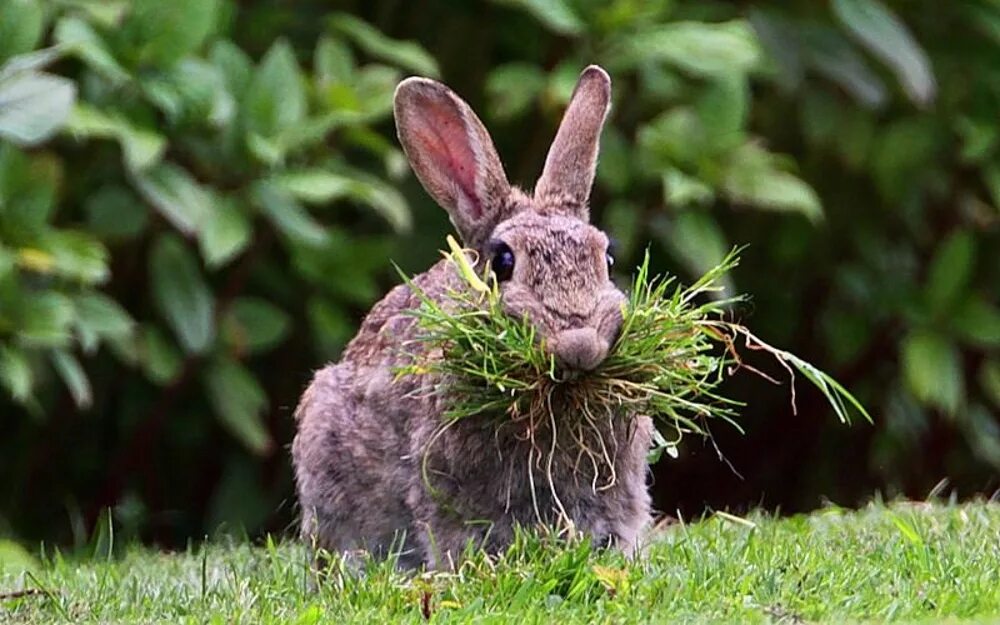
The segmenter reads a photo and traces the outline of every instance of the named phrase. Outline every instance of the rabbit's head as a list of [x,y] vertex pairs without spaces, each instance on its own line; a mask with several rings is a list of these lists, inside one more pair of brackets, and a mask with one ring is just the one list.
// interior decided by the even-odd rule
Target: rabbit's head
[[465,244],[490,262],[499,282],[504,310],[512,316],[529,318],[562,367],[574,370],[591,370],[604,360],[621,327],[621,307],[625,297],[609,278],[611,261],[607,236],[589,223],[588,199],[595,174],[600,133],[610,106],[610,79],[603,69],[591,65],[582,73],[545,162],[544,170],[531,195],[510,185],[489,134],[469,106],[446,86],[425,78],[408,78],[396,90],[394,108],[398,135],[412,167],[429,194],[446,209]]

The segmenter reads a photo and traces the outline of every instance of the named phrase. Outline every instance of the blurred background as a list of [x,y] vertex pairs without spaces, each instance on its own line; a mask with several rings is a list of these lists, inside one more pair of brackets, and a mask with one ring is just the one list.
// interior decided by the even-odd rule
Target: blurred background
[[851,507],[877,496],[992,496],[1000,486],[1000,13],[997,0],[864,0],[737,2],[681,0],[358,0],[0,0],[0,538],[69,546],[85,544],[108,514],[119,536],[173,546],[225,529],[285,531],[296,518],[288,447],[294,432],[292,411],[313,370],[336,358],[369,306],[398,281],[391,260],[413,274],[435,261],[450,224],[411,175],[394,137],[390,100],[397,81],[412,73],[441,78],[470,102],[491,129],[512,181],[531,188],[577,76],[589,62],[605,65],[614,79],[614,102],[593,197],[594,220],[616,237],[622,282],[650,245],[656,269],[691,281],[733,246],[747,244],[731,286],[753,298],[743,320],[761,337],[818,365],[846,385],[871,411],[875,424],[840,425],[820,394],[801,381],[793,414],[787,378],[772,362],[756,361],[784,385],[741,372],[723,391],[744,401],[745,436],[720,425],[713,444],[688,438],[678,459],[663,458],[654,468],[657,507],[695,517],[710,508],[808,511],[831,501]]

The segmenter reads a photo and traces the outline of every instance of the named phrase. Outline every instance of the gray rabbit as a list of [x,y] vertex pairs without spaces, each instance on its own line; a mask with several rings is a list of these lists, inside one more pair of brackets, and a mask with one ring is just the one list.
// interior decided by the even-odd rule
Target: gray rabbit
[[[646,456],[654,427],[647,416],[610,414],[598,421],[594,440],[587,444],[557,425],[577,418],[567,407],[553,407],[552,428],[540,427],[529,442],[515,422],[497,427],[497,415],[468,417],[441,429],[445,404],[440,393],[425,392],[444,382],[429,375],[395,376],[419,330],[410,312],[421,304],[409,286],[400,285],[373,307],[339,362],[318,370],[296,410],[298,430],[292,447],[304,540],[334,553],[363,549],[380,556],[397,553],[402,567],[451,565],[470,542],[495,553],[511,543],[516,525],[572,528],[598,543],[635,551],[640,532],[650,519]],[[396,89],[394,107],[398,136],[412,167],[428,193],[447,211],[465,246],[492,266],[506,314],[528,317],[563,371],[580,373],[595,368],[606,357],[621,327],[624,296],[609,279],[611,259],[606,235],[589,223],[588,199],[595,174],[600,133],[610,107],[610,78],[602,68],[592,65],[582,72],[532,195],[510,185],[489,134],[468,105],[443,84],[424,78],[407,78]],[[429,296],[442,302],[448,289],[468,288],[445,259],[412,281]],[[601,443],[604,463],[581,461],[580,445]]]

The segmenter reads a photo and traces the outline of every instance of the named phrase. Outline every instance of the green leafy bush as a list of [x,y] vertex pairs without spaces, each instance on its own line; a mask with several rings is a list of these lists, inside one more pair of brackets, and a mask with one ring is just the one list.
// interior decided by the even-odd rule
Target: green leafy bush
[[919,495],[947,476],[965,492],[989,487],[1000,463],[1000,267],[995,259],[1000,199],[999,98],[1000,9],[985,0],[889,5],[879,0],[728,3],[681,0],[510,0],[342,3],[339,13],[317,0],[276,3],[223,0],[0,0],[0,382],[4,435],[0,441],[0,523],[27,537],[80,538],[107,505],[128,530],[169,542],[229,522],[278,528],[290,518],[290,476],[281,446],[291,438],[291,410],[312,369],[335,356],[369,306],[394,280],[390,257],[411,274],[432,261],[447,221],[408,174],[390,123],[392,90],[408,72],[442,77],[483,112],[515,180],[531,185],[581,66],[597,61],[609,69],[615,82],[614,113],[605,135],[593,203],[596,219],[618,239],[619,267],[631,267],[651,239],[654,257],[673,261],[650,269],[695,278],[718,264],[735,244],[750,244],[726,287],[753,295],[749,323],[761,337],[814,361],[856,393],[875,418],[874,429],[836,430],[821,399],[800,398],[800,415],[792,416],[786,393],[739,387],[734,394],[754,395],[739,445],[718,441],[749,481],[737,489],[716,470],[672,460],[658,484],[690,485],[690,492],[656,486],[663,508],[766,500],[790,510],[814,506],[822,494],[850,504],[876,488]]
[[[373,272],[385,262],[384,232],[406,232],[412,223],[408,204],[393,183],[404,173],[399,150],[371,126],[389,116],[391,96],[402,70],[382,62],[408,58],[415,44],[397,44],[350,16],[333,16],[328,33],[315,42],[308,74],[289,41],[278,38],[256,62],[225,36],[235,7],[214,1],[92,3],[20,1],[4,4],[4,23],[38,23],[36,36],[12,40],[0,58],[0,311],[0,379],[8,395],[40,423],[17,425],[15,431],[64,427],[55,375],[89,419],[118,420],[126,435],[119,471],[134,471],[154,445],[141,437],[162,437],[175,411],[190,411],[189,421],[213,417],[252,455],[273,456],[277,445],[264,417],[272,405],[254,367],[286,340],[300,322],[316,349],[293,370],[301,383],[311,366],[341,345],[350,332],[349,309],[366,307],[378,291]],[[128,408],[117,408],[107,385],[115,378],[141,396]],[[101,350],[115,356],[98,389],[86,365]],[[179,393],[201,397],[183,408],[173,403]],[[111,475],[112,505],[126,485]],[[354,47],[368,51],[375,60],[359,64]],[[28,432],[3,444],[24,445],[34,435]],[[148,416],[127,439],[129,422]],[[425,58],[419,69],[435,73],[434,62]]]

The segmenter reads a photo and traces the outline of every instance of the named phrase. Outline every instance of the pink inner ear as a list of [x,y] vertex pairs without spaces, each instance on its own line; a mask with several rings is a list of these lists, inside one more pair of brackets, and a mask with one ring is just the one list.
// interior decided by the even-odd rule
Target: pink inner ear
[[455,198],[456,204],[472,218],[477,219],[483,215],[483,208],[477,193],[476,176],[476,156],[465,124],[461,118],[461,113],[452,102],[442,102],[427,98],[415,105],[417,123],[413,129],[413,135],[420,148],[421,156],[427,160],[427,165],[443,179],[438,182],[445,187],[451,187],[463,196]]

